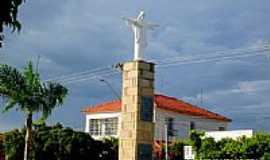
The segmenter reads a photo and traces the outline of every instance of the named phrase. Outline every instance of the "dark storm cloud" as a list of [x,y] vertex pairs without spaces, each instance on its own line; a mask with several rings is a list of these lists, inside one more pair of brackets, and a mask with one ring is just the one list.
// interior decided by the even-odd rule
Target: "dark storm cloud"
[[[253,128],[257,130],[265,130],[269,131],[270,129],[268,123],[270,110],[269,105],[270,80],[244,81],[238,82],[238,84],[230,88],[221,90],[217,90],[210,92],[205,92],[203,95],[203,106],[205,106],[209,109],[216,112],[221,113],[233,119],[232,128]],[[194,97],[183,97],[187,100],[196,104],[200,101],[201,95],[198,95]]]
[[[140,9],[145,9],[148,20],[160,24],[159,28],[150,34],[146,57],[150,59],[157,58],[163,59],[168,57],[210,54],[214,51],[246,47],[261,42],[268,42],[270,34],[270,24],[268,20],[270,16],[270,2],[266,0],[259,1],[233,0],[224,0],[220,1],[204,0],[192,1],[188,0],[180,1],[176,0],[168,1],[155,0],[145,1],[127,1],[117,0],[113,1],[97,0],[87,0],[73,1],[69,0],[59,1],[46,1],[38,0],[31,2],[26,2],[21,11],[20,17],[23,22],[23,30],[19,35],[7,34],[5,48],[0,51],[4,53],[6,62],[21,68],[29,58],[36,61],[37,55],[41,54],[40,65],[40,71],[44,79],[61,75],[110,65],[127,60],[132,58],[132,36],[130,31],[121,19],[121,16],[135,17]],[[265,57],[252,57],[224,62],[185,65],[157,69],[156,87],[157,91],[197,103],[201,87],[205,92],[205,107],[224,114],[235,120],[231,128],[252,127],[270,130],[268,125],[257,125],[269,118],[265,113],[270,113],[266,106],[270,104],[265,95],[269,95],[269,91],[257,91],[251,96],[245,92],[239,91],[242,85],[248,82],[258,82],[270,80],[270,66]],[[91,80],[66,86],[70,87],[70,94],[64,106],[56,110],[51,121],[62,121],[68,125],[72,125],[76,128],[81,127],[81,120],[77,121],[81,115],[80,110],[85,106],[116,98],[105,84],[101,84],[98,80]],[[0,130],[4,130],[19,124],[13,112],[4,118],[1,116]],[[121,87],[121,80],[119,76],[113,77],[106,77],[120,93]],[[256,122],[252,114],[252,107],[256,107]],[[4,120],[8,125],[3,126]],[[237,93],[233,92],[238,89]]]

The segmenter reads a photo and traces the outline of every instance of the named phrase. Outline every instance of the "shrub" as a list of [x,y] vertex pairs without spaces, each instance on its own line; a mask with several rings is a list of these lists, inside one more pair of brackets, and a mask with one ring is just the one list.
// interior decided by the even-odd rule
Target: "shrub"
[[[266,133],[258,133],[251,137],[252,138],[243,137],[236,140],[231,139],[229,138],[225,138],[221,140],[216,142],[213,138],[202,138],[202,136],[195,136],[196,138],[195,139],[193,134],[193,145],[196,151],[196,158],[199,159],[269,159],[270,157],[270,135]],[[197,135],[199,134],[194,134]]]
[[[112,145],[104,141],[97,141],[91,138],[89,134],[82,132],[75,131],[70,128],[64,128],[62,125],[58,124],[50,127],[44,125],[38,126],[34,129],[33,136],[33,146],[31,155],[31,159],[34,160],[82,160],[88,159],[99,160],[112,160],[112,156],[116,153],[112,151]],[[5,140],[3,144],[3,148],[6,154],[10,158],[7,160],[15,160],[22,159],[23,155],[24,141],[25,130],[24,129],[20,130],[15,130],[5,133]]]

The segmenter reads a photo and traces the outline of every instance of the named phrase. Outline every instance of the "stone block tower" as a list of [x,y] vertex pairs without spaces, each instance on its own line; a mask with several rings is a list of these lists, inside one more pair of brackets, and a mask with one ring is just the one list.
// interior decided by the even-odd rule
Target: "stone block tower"
[[154,65],[155,64],[139,60],[134,60],[123,64],[122,96],[121,117],[121,124],[119,140],[119,160],[152,160],[153,151],[154,135],[153,111],[154,107]]

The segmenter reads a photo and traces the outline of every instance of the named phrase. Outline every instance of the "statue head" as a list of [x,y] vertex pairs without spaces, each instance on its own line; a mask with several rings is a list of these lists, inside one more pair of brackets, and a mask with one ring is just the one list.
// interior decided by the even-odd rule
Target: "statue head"
[[137,20],[142,21],[144,20],[145,14],[143,10],[141,12],[140,10],[139,16],[138,14]]

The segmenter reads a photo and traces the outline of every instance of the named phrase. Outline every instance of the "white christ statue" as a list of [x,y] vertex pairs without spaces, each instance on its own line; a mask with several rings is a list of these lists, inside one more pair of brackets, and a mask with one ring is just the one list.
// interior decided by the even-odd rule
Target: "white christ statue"
[[155,24],[153,24],[145,22],[144,21],[145,15],[144,11],[141,11],[137,18],[129,18],[123,17],[124,21],[126,21],[128,26],[131,26],[134,34],[134,60],[143,60],[143,57],[144,51],[147,45],[146,32],[148,29],[152,30],[159,25]]

